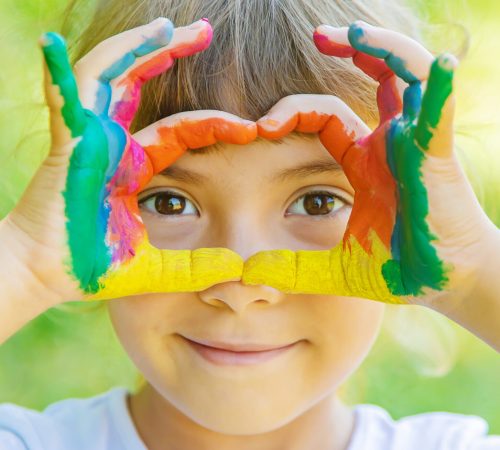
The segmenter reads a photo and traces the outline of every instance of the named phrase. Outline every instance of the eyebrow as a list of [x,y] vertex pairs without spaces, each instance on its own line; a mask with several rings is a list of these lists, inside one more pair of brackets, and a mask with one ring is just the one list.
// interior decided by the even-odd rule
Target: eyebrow
[[[314,161],[288,168],[283,169],[270,177],[269,181],[274,182],[282,182],[289,178],[299,178],[327,172],[342,172],[342,167],[333,159],[330,161],[322,160]],[[209,182],[211,178],[198,172],[187,170],[179,167],[171,166],[165,169],[157,174],[165,177],[190,184],[198,185]]]

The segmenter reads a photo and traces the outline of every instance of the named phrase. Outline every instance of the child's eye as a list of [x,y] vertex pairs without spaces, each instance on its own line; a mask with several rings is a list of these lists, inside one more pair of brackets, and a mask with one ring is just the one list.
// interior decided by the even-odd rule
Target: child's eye
[[176,215],[198,215],[198,211],[192,202],[185,197],[177,193],[170,191],[161,191],[150,195],[138,201],[139,207],[146,210],[151,213],[167,216]]
[[319,215],[328,215],[333,213],[340,209],[348,203],[331,192],[325,191],[311,191],[295,200],[287,211],[287,213],[293,214],[318,216]]

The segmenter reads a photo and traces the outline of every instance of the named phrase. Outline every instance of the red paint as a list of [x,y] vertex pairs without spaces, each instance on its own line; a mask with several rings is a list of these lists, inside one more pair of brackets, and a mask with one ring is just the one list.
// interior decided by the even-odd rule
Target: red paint
[[330,56],[348,58],[352,58],[354,64],[373,79],[379,83],[377,91],[377,102],[380,115],[380,123],[383,123],[401,113],[402,109],[402,99],[396,84],[397,78],[395,74],[387,65],[384,60],[357,51],[351,46],[340,44],[332,40],[328,36],[315,31],[313,37],[316,45],[320,52]]
[[329,37],[315,30],[313,34],[313,39],[318,50],[322,53],[331,56],[341,57],[346,58],[354,56],[356,50],[349,45],[341,44],[336,42],[329,39]]
[[175,47],[164,51],[131,70],[127,77],[122,80],[118,85],[118,87],[126,86],[121,101],[116,104],[113,112],[111,118],[121,124],[126,128],[130,126],[140,102],[141,90],[142,85],[147,81],[165,72],[173,65],[174,61],[178,58],[192,55],[206,49],[210,45],[213,35],[213,31],[208,21],[203,19],[206,24],[205,28],[199,32],[196,40],[182,43]]
[[386,161],[385,132],[385,127],[379,128],[369,136],[356,141],[354,131],[347,130],[341,119],[336,116],[313,112],[309,113],[297,113],[280,127],[270,131],[259,126],[259,136],[271,139],[281,138],[293,131],[299,131],[311,133],[319,133],[319,137],[322,143],[335,160],[342,165],[344,171],[355,192],[354,205],[344,238],[344,244],[347,245],[352,234],[369,255],[371,253],[371,242],[369,236],[370,230],[374,230],[386,247],[390,248],[391,236],[395,222],[396,206],[396,185]]

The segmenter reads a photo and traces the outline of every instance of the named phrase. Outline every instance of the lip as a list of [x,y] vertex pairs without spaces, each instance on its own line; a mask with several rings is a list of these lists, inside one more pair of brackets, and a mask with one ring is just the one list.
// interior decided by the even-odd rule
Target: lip
[[274,358],[286,352],[301,341],[297,341],[289,344],[279,345],[247,344],[225,343],[217,341],[213,341],[199,340],[195,341],[189,338],[182,336],[187,343],[200,355],[208,361],[218,365],[249,365],[264,362]]

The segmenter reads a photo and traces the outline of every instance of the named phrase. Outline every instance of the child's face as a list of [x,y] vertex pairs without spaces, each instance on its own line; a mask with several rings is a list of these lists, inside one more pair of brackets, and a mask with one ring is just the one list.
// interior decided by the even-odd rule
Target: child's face
[[[141,295],[108,301],[111,319],[127,352],[158,395],[196,422],[210,429],[226,433],[257,433],[272,429],[292,419],[335,390],[361,363],[376,338],[385,305],[371,300],[324,295],[288,295],[267,286],[244,286],[239,280],[219,284],[200,292]],[[261,140],[245,146],[223,144],[222,149],[207,153],[187,152],[170,167],[168,176],[156,176],[139,196],[142,214],[152,244],[160,248],[179,249],[194,249],[202,247],[227,247],[237,252],[245,259],[263,249],[328,249],[340,242],[348,220],[354,193],[344,174],[316,137],[310,139],[296,135],[287,137],[280,145]],[[245,365],[219,365],[202,358],[182,336],[197,340],[284,345],[298,342],[293,347],[267,361]],[[149,199],[150,194],[171,191]]]

